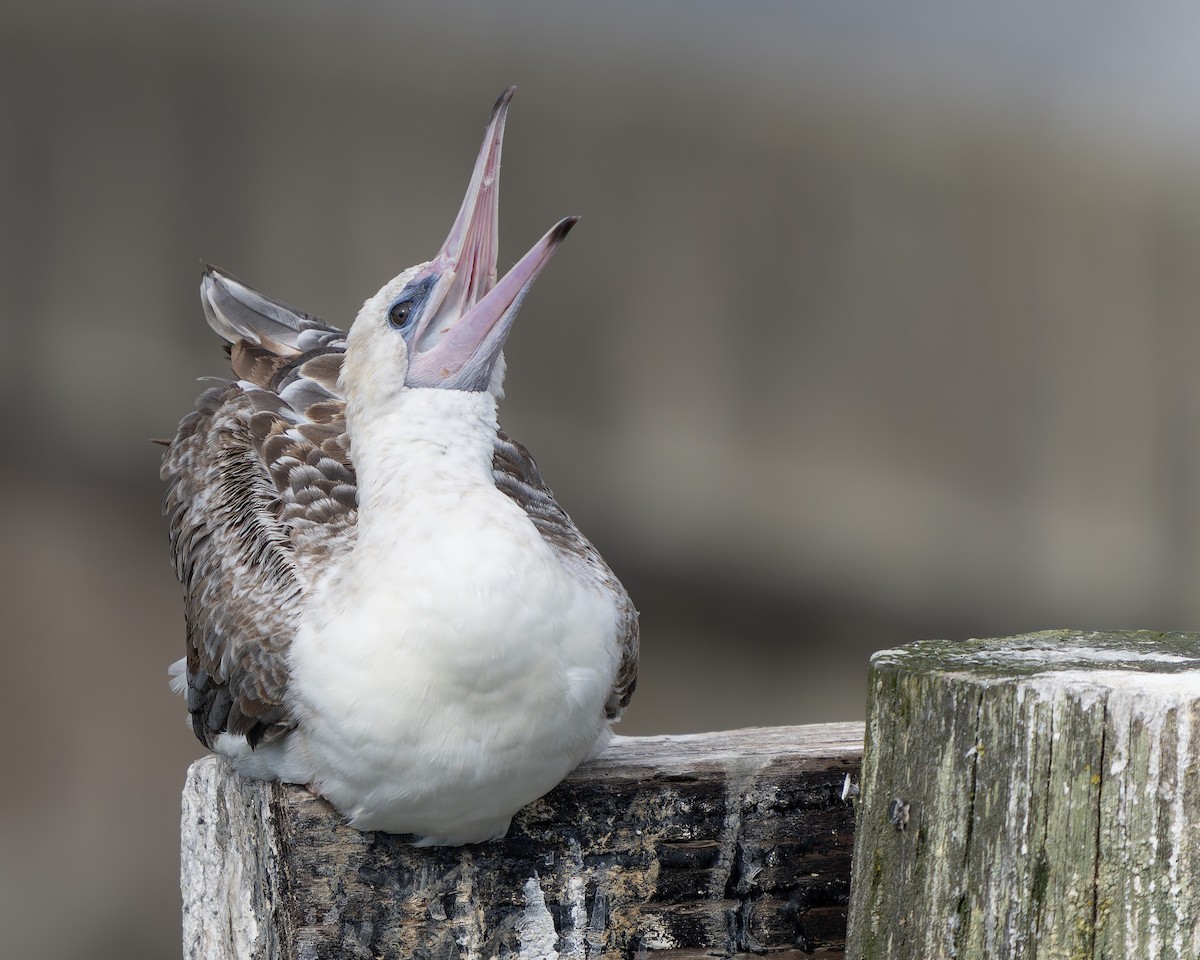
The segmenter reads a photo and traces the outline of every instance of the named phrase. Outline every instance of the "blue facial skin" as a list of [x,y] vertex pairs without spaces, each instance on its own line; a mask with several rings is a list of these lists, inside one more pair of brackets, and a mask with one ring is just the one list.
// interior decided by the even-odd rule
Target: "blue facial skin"
[[436,282],[436,277],[428,276],[407,286],[388,309],[388,325],[401,333],[407,343],[411,346],[411,335],[425,307],[429,294]]
[[[411,362],[405,378],[409,386],[473,392],[481,392],[488,389],[502,340],[492,336],[494,343],[492,349],[482,350],[478,345],[471,355],[463,359],[453,374],[443,369],[439,376],[427,369],[419,373]],[[428,306],[429,296],[438,281],[439,276],[428,276],[405,287],[388,309],[387,322],[390,328],[400,333],[410,351],[415,351],[414,333],[420,328],[423,315]],[[510,312],[515,313],[524,295],[523,290],[509,307]]]

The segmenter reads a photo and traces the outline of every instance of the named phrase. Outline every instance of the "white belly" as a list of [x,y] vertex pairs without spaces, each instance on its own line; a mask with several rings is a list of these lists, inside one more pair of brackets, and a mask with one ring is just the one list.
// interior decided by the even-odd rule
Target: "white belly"
[[490,498],[457,506],[451,521],[414,519],[386,549],[366,543],[322,583],[290,653],[290,695],[300,726],[279,747],[274,776],[310,784],[361,829],[416,834],[432,843],[476,842],[503,835],[514,812],[551,789],[608,735],[604,707],[616,668],[615,611],[611,598],[565,569],[518,509]]

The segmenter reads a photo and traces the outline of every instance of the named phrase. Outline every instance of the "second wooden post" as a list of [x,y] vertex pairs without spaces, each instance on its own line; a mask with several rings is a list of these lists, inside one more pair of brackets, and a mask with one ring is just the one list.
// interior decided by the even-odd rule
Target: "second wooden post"
[[1200,635],[1054,631],[990,641],[925,642],[877,654],[872,662],[861,797],[857,821],[847,955],[862,960],[1045,958],[1128,960],[1200,957],[1200,652]]

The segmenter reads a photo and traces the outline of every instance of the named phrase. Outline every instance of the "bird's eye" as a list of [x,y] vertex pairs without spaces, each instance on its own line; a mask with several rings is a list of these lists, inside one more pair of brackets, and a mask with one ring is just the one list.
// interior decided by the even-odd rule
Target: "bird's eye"
[[391,326],[396,329],[402,329],[406,327],[410,321],[413,310],[413,304],[407,300],[394,303],[389,311],[388,317],[388,321]]
[[407,338],[417,318],[421,316],[423,308],[431,290],[436,283],[437,277],[432,275],[409,283],[399,294],[388,310],[387,318],[389,326],[399,331]]

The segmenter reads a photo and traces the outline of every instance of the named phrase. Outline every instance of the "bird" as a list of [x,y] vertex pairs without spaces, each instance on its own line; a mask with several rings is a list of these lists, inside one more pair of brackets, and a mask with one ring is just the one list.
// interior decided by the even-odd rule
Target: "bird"
[[205,265],[200,288],[204,317],[224,342],[234,376],[205,389],[164,453],[161,471],[172,554],[185,597],[186,656],[170,667],[172,688],[185,697],[194,735],[246,777],[299,784],[325,799],[356,829],[404,835],[415,845],[459,845],[503,838],[516,811],[547,793],[580,763],[602,751],[635,689],[639,646],[638,614],[623,584],[553,496],[527,449],[500,429],[497,412],[505,371],[502,347],[530,286],[578,218],[563,218],[498,280],[498,177],[512,87],[493,108],[462,205],[445,241],[431,261],[405,269],[366,301],[346,332]]

